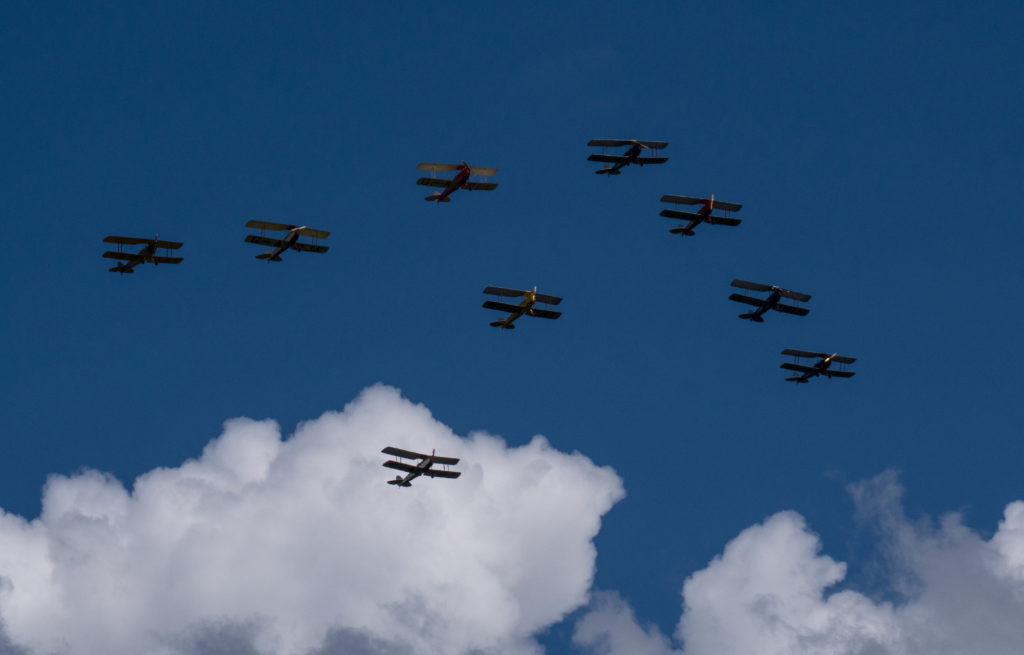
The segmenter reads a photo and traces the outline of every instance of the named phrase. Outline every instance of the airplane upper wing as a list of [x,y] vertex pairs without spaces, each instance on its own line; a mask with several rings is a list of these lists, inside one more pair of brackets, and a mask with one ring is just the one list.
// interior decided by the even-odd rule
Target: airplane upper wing
[[483,303],[482,307],[496,310],[516,313],[522,311],[520,306],[488,300]]
[[149,244],[153,242],[153,239],[129,237],[115,236],[111,235],[104,238],[102,242],[109,243],[115,243],[125,245],[130,245]]
[[777,303],[774,308],[782,312],[800,316],[804,316],[809,313],[809,309],[780,303]]
[[246,236],[245,241],[251,243],[262,245],[275,248],[283,247],[287,244],[282,240],[269,238],[251,234]]
[[435,172],[444,172],[457,170],[459,165],[457,164],[440,163],[426,162],[422,162],[416,166],[417,170],[425,170]]
[[634,161],[635,163],[643,165],[658,164],[664,163],[668,161],[668,157],[637,157]]
[[813,372],[818,369],[809,366],[787,362],[784,363],[779,366],[784,369],[802,372],[804,373]]
[[763,307],[767,304],[764,300],[740,294],[734,294],[729,295],[729,299],[735,301],[759,307]]
[[727,211],[738,211],[742,208],[742,204],[732,203],[716,200],[713,203],[713,209],[721,209]]
[[296,226],[285,224],[255,220],[250,220],[246,223],[246,227],[258,229],[275,230],[289,230]]
[[743,220],[735,218],[711,215],[704,219],[709,223],[715,225],[738,226]]
[[767,285],[738,279],[734,279],[731,283],[731,286],[755,291],[768,291],[772,289],[771,285]]
[[587,159],[591,161],[606,163],[615,163],[628,161],[627,157],[619,155],[597,154],[591,154]]
[[102,256],[108,258],[131,261],[141,261],[142,257],[135,253],[127,253],[112,251],[105,251]]
[[419,185],[443,188],[449,186],[450,180],[434,178],[419,178],[416,183]]
[[389,460],[385,462],[384,461],[383,466],[393,469],[400,470],[406,472],[414,472],[418,470],[416,466],[402,462],[397,461],[393,460]]
[[828,357],[831,353],[808,351],[787,348],[781,351],[781,354],[799,357],[816,358],[823,358]]
[[463,186],[470,190],[492,190],[499,186],[495,183],[477,182],[465,182]]
[[594,139],[588,142],[588,146],[601,147],[615,147],[639,144],[649,148],[660,149],[666,148],[669,144],[663,141],[622,140],[616,139]]
[[555,319],[559,318],[562,314],[561,312],[530,308],[529,315],[542,318]]
[[490,177],[495,175],[499,169],[496,168],[486,167],[470,166],[470,172],[475,175],[486,177]]
[[433,459],[434,463],[444,465],[456,465],[460,461],[459,458],[445,457],[438,456],[434,456]]
[[494,295],[511,297],[518,296],[524,296],[528,291],[492,286],[488,286],[482,292],[489,295]]
[[667,194],[662,196],[661,201],[679,204],[693,205],[704,204],[708,202],[708,199]]
[[668,142],[662,141],[639,140],[635,142],[640,144],[649,148],[656,149],[663,149],[669,146]]
[[320,230],[306,227],[297,232],[301,235],[310,237],[318,239],[324,239],[330,236],[330,232],[328,231]]
[[811,295],[802,293],[784,289],[779,289],[781,295],[788,298],[802,302],[810,301]]
[[184,258],[178,257],[167,257],[155,256],[151,259],[156,263],[173,264],[177,264],[182,262]]
[[539,294],[535,294],[536,301],[546,304],[555,305],[559,304],[564,298],[549,295],[545,294],[541,294],[537,293]]
[[838,355],[831,360],[843,364],[851,364],[855,362],[857,358],[842,356],[838,356]]
[[662,216],[675,219],[688,220],[701,220],[703,217],[695,213],[669,209],[665,209],[660,212],[661,217]]
[[429,456],[414,452],[389,446],[380,451],[384,454],[411,459],[424,459]]
[[422,475],[430,477],[450,478],[452,479],[457,478],[461,475],[461,471],[452,471],[429,469],[422,470]]
[[291,246],[296,250],[305,252],[326,253],[330,247],[321,245],[297,242]]

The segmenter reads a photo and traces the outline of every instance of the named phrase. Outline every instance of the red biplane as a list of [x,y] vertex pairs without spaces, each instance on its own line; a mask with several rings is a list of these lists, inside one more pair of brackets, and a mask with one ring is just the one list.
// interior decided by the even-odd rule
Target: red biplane
[[[424,162],[417,165],[417,170],[431,171],[432,177],[424,177],[417,180],[418,185],[435,187],[443,189],[424,198],[428,201],[445,202],[451,202],[450,195],[460,188],[468,190],[494,190],[498,184],[484,181],[471,181],[470,177],[474,175],[479,176],[485,179],[496,174],[497,168],[470,166],[464,161],[460,164],[451,164]],[[458,171],[452,180],[439,179],[435,177],[437,172],[449,172]]]

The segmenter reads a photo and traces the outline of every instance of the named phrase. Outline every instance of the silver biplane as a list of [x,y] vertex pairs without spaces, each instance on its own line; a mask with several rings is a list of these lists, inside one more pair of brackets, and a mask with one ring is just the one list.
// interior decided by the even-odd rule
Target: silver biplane
[[[386,461],[382,466],[398,470],[406,473],[405,478],[398,474],[393,480],[389,480],[388,484],[404,487],[410,487],[412,480],[420,476],[448,478],[454,479],[460,476],[461,472],[444,469],[435,469],[431,467],[435,464],[449,466],[457,464],[460,460],[456,458],[436,456],[433,451],[430,455],[426,455],[389,446],[380,452],[401,459]],[[404,459],[419,459],[418,464],[412,465],[399,460]]]
[[[163,247],[169,256],[169,251],[178,249],[184,246],[182,242],[161,241],[156,237],[152,239],[117,236],[110,235],[104,238],[103,242],[118,244],[118,250],[104,252],[102,257],[124,260],[108,270],[112,272],[124,273],[133,273],[136,266],[143,263],[163,264],[179,264],[184,258],[157,255],[157,250]],[[126,245],[139,245],[144,244],[143,248],[135,253],[123,252],[122,247]]]
[[809,313],[809,309],[780,302],[782,298],[803,302],[810,300],[811,296],[803,293],[789,290],[773,285],[768,285],[736,279],[732,281],[731,286],[743,289],[761,292],[768,291],[769,295],[765,298],[758,298],[743,294],[732,293],[728,299],[757,307],[755,311],[742,314],[738,317],[756,322],[764,322],[762,315],[770,309],[803,317]]
[[[795,362],[785,362],[780,365],[781,368],[799,373],[800,374],[785,378],[789,381],[800,383],[807,383],[811,377],[822,375],[830,379],[834,377],[847,378],[854,376],[854,372],[845,370],[843,366],[855,362],[856,358],[841,356],[836,353],[830,353],[807,351],[787,348],[781,351],[783,355],[790,355],[796,358]],[[817,358],[817,362],[809,366],[799,363],[800,358]],[[840,364],[839,370],[835,370],[830,367],[834,363]]]
[[[657,151],[666,148],[669,144],[664,141],[605,139],[592,139],[587,146],[602,147],[602,153],[589,155],[588,161],[601,162],[609,165],[596,171],[596,174],[617,175],[621,174],[621,169],[632,164],[642,166],[646,164],[661,164],[667,162],[668,158],[657,155]],[[621,147],[628,146],[626,150],[620,155],[607,154],[606,149],[610,147]],[[651,150],[654,156],[640,156],[646,150]]]
[[[254,220],[246,222],[246,227],[262,230],[260,235],[250,234],[246,236],[245,242],[267,246],[273,249],[257,255],[255,258],[278,262],[282,261],[281,254],[286,250],[290,248],[300,252],[324,253],[328,251],[328,246],[319,245],[316,241],[328,237],[331,232],[299,226]],[[269,238],[263,235],[266,230],[289,232],[281,239]],[[314,239],[313,243],[301,242],[297,239],[301,236],[308,236]]]
[[677,205],[701,205],[697,212],[688,212],[675,209],[665,209],[660,212],[661,216],[689,221],[689,225],[683,225],[670,229],[670,233],[693,236],[695,227],[703,222],[715,225],[737,226],[741,223],[741,219],[726,216],[711,214],[715,210],[722,210],[726,212],[735,212],[743,208],[741,204],[731,203],[715,200],[714,195],[709,198],[697,198],[675,195],[664,195],[660,201]]
[[561,312],[535,308],[536,303],[551,305],[558,305],[563,298],[537,293],[536,286],[532,290],[520,290],[489,286],[484,289],[485,294],[507,297],[522,297],[521,302],[517,305],[489,300],[484,302],[482,307],[511,313],[508,317],[490,323],[491,326],[507,329],[515,329],[514,321],[524,315],[550,319],[556,319],[561,316]]

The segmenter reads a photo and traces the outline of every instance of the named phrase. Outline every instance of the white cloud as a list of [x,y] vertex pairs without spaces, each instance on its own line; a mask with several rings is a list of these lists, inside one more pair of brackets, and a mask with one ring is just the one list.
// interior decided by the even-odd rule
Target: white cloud
[[[0,647],[10,652],[95,654],[248,653],[393,653],[538,652],[532,636],[587,601],[596,554],[591,541],[599,530],[601,517],[623,494],[620,478],[581,455],[557,452],[540,436],[521,448],[508,448],[500,439],[480,433],[461,438],[389,387],[368,389],[342,411],[303,424],[284,442],[274,422],[233,419],[199,457],[176,468],[156,469],[138,478],[130,494],[116,479],[96,472],[51,477],[44,490],[42,516],[32,521],[8,514],[0,515]],[[417,480],[410,490],[384,484],[392,472],[382,467],[384,445],[461,457],[460,480]]]
[[640,628],[629,606],[615,597],[597,595],[593,606],[578,623],[573,641],[596,653],[684,653],[688,655],[959,655],[1019,655],[1024,649],[1024,502],[1010,503],[995,535],[988,541],[963,525],[959,514],[946,515],[935,528],[927,522],[912,523],[902,514],[901,489],[891,472],[850,488],[862,516],[874,522],[889,569],[891,590],[900,602],[877,601],[852,590],[833,590],[846,576],[846,565],[822,554],[820,540],[795,512],[781,512],[741,532],[707,567],[688,578],[683,586],[683,612],[674,637],[677,649],[655,627]]

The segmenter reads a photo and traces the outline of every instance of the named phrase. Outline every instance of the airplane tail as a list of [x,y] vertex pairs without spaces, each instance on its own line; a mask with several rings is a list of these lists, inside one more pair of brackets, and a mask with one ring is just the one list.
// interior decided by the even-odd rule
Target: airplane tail
[[739,315],[740,318],[749,320],[760,323],[764,321],[763,317],[753,312],[747,313]]
[[515,327],[514,323],[507,322],[503,320],[498,320],[500,321],[495,321],[490,323],[491,326],[496,327],[500,327],[506,329],[514,329]]
[[680,234],[688,236],[694,236],[695,234],[694,230],[688,227],[680,226],[680,227],[669,229],[670,233],[676,234]]
[[425,197],[425,200],[429,201],[446,202],[450,202],[451,198],[446,196],[442,198],[440,192],[436,192],[432,194]]
[[125,267],[123,265],[119,265],[108,269],[111,272],[118,272],[122,274],[129,273],[134,273],[134,269]]
[[600,174],[617,175],[621,174],[621,171],[610,166],[605,167],[605,168],[595,171],[596,174]]
[[411,482],[403,482],[402,476],[396,476],[396,478],[392,480],[386,481],[390,485],[395,485],[403,487],[412,487]]
[[807,383],[810,381],[807,379],[802,378],[802,376],[794,376],[792,377],[788,377],[787,376],[786,381],[794,381],[798,383]]
[[276,261],[278,262],[283,260],[279,255],[278,256],[274,256],[272,251],[266,251],[266,252],[256,256],[257,259],[272,261]]

